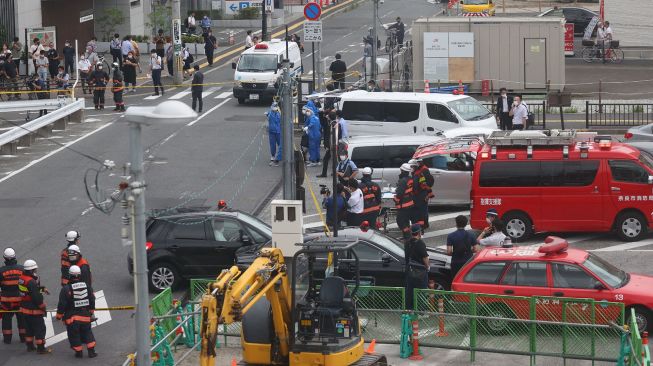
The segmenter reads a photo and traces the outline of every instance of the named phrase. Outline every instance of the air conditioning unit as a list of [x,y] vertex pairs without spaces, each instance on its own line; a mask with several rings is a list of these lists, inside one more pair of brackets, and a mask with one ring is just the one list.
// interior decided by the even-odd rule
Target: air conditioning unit
[[298,243],[303,243],[303,221],[302,200],[274,200],[271,202],[272,246],[281,249],[285,257],[291,257],[302,248],[296,245]]

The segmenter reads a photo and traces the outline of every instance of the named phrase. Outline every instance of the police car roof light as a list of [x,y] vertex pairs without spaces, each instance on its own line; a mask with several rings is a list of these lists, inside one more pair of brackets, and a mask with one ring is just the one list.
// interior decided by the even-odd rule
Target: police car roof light
[[600,140],[599,143],[599,148],[602,149],[610,149],[611,145],[611,140]]
[[255,50],[266,50],[268,49],[268,45],[265,43],[259,43],[255,45]]
[[553,255],[562,253],[566,252],[569,246],[567,240],[554,236],[548,236],[545,240],[543,245],[539,247],[538,251],[546,255]]
[[565,145],[564,147],[563,145],[563,157],[564,159],[568,159],[569,155],[569,146]]
[[361,231],[366,232],[369,230],[370,226],[368,221],[363,221],[360,226]]

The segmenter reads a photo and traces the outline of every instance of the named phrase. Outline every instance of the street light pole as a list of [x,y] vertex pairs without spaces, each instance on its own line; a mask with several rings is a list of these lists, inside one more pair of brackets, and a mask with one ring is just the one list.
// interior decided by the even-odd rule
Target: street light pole
[[174,59],[173,66],[174,70],[173,79],[175,85],[180,86],[183,82],[183,73],[182,62],[183,55],[182,51],[181,30],[181,9],[180,0],[172,0],[172,20],[173,24],[172,29],[173,34],[172,36],[173,42],[172,47],[174,47]]
[[373,23],[372,32],[372,41],[373,43],[372,47],[371,60],[371,79],[378,83],[377,78],[377,59],[378,47],[377,49],[378,41],[377,29],[378,15],[378,8],[379,0],[373,0],[373,16],[372,25]]
[[131,180],[130,185],[130,201],[132,202],[134,215],[133,219],[134,231],[133,245],[134,261],[134,287],[136,310],[135,324],[136,328],[136,364],[140,366],[150,366],[150,339],[149,322],[150,318],[148,284],[147,274],[148,274],[146,243],[145,210],[145,182],[143,168],[143,148],[141,138],[142,124],[186,122],[194,119],[198,116],[187,104],[177,101],[166,101],[155,107],[129,107],[125,115],[125,120],[129,123],[130,165]]
[[290,74],[290,65],[288,51],[288,44],[289,40],[288,33],[288,27],[286,24],[286,56],[283,61],[282,88],[281,98],[282,146],[282,154],[283,200],[292,200],[296,199],[296,193],[294,167],[293,128],[292,91],[292,82]]
[[145,241],[145,205],[143,171],[143,149],[141,139],[141,124],[133,122],[129,123],[130,132],[129,139],[132,182],[130,184],[131,192],[134,197],[134,236],[133,241],[135,257],[134,262],[134,278],[136,313],[136,364],[150,366],[149,307],[147,272],[147,258]]

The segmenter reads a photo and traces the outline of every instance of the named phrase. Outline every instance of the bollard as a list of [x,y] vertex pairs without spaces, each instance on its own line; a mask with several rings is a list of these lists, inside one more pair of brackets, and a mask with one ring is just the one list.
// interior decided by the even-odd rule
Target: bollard
[[402,325],[401,327],[400,350],[400,358],[405,359],[409,357],[412,352],[412,348],[410,343],[411,331],[412,331],[411,326],[411,315],[406,313],[401,316]]
[[408,358],[411,360],[423,360],[423,356],[420,354],[418,340],[418,320],[416,316],[413,318],[412,327],[413,331],[412,342],[412,355]]
[[444,300],[440,297],[438,300],[438,311],[440,314],[438,318],[439,318],[439,329],[437,333],[435,335],[438,337],[445,337],[449,335],[445,330],[445,326],[444,321],[445,321],[445,317],[443,314],[445,309],[444,308]]
[[425,80],[424,93],[430,93],[430,88],[429,81],[427,80]]

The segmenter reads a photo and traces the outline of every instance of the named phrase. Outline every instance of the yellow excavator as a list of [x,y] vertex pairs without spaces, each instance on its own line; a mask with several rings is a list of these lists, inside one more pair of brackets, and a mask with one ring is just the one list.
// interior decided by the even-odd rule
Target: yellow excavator
[[[216,343],[219,325],[241,321],[242,365],[338,366],[387,366],[386,356],[378,354],[365,355],[363,339],[355,302],[355,296],[359,286],[358,258],[352,249],[358,242],[357,238],[339,237],[318,239],[303,243],[292,259],[292,268],[287,268],[282,251],[277,248],[263,248],[252,264],[243,272],[236,265],[224,271],[209,285],[201,303],[201,343],[200,366],[214,366],[216,357]],[[326,268],[336,268],[330,273],[337,273],[338,262],[349,261],[346,267],[355,269],[355,280],[348,284],[340,277],[325,273]],[[328,253],[333,253],[334,266],[327,266]]]

